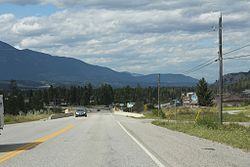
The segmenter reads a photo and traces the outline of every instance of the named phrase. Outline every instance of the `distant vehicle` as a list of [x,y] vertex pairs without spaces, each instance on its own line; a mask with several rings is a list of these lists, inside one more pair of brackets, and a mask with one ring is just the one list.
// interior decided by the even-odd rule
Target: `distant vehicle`
[[87,117],[87,111],[84,107],[83,109],[77,109],[75,113],[75,117],[78,117],[83,116]]
[[97,109],[97,111],[100,111],[100,109]]
[[0,95],[0,129],[3,129],[4,125],[4,110],[3,99],[3,95]]

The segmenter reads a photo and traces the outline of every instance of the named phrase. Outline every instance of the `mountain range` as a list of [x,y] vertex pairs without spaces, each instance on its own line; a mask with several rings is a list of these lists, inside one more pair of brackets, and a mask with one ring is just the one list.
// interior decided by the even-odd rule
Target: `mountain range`
[[233,73],[229,73],[223,76],[223,80],[224,84],[233,84],[238,82],[242,80],[249,79],[250,77],[250,70],[247,72],[243,72]]
[[[115,87],[119,87],[128,85],[131,86],[136,86],[138,83],[142,86],[157,86],[157,78],[158,74],[153,74],[145,75],[133,73],[125,72],[118,72],[106,67],[99,66],[86,63],[80,60],[74,58],[54,56],[40,52],[34,51],[28,49],[20,50],[6,43],[0,41],[0,80],[5,81],[12,80],[16,80],[38,82],[43,83],[72,84],[76,84],[91,83],[95,85],[99,85],[105,83],[109,84]],[[181,74],[161,74],[161,86],[194,86],[198,81],[197,79]]]

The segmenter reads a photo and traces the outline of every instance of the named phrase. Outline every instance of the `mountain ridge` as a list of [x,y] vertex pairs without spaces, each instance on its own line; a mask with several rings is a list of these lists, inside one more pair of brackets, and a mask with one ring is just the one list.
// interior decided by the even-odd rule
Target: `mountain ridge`
[[233,84],[238,82],[242,80],[244,80],[250,78],[250,69],[248,72],[244,72],[232,73],[225,74],[223,77],[223,80],[224,84]]
[[[138,75],[134,73],[124,72],[118,72],[109,68],[96,65],[89,64],[83,61],[73,58],[67,57],[53,56],[49,54],[39,52],[27,49],[21,50],[17,49],[6,43],[0,41],[0,70],[2,71],[0,74],[0,80],[19,80],[42,81],[53,81],[61,83],[79,82],[82,83],[91,83],[95,85],[99,85],[105,83],[109,84],[116,87],[126,86],[127,85],[131,86],[135,86],[139,84],[143,86],[156,86],[157,78],[157,74],[141,75],[143,74]],[[197,79],[181,74],[161,74],[161,81],[163,86],[194,86],[198,81]]]

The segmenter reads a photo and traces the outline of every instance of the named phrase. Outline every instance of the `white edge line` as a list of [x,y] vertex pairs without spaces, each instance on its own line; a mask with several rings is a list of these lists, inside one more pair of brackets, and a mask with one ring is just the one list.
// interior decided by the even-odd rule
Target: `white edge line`
[[116,121],[122,129],[126,132],[128,136],[132,138],[135,143],[140,146],[143,151],[157,164],[157,166],[161,167],[165,167],[165,165],[164,165],[151,153],[150,152],[150,151],[143,146],[136,138],[129,133],[126,129],[120,122],[116,120]]

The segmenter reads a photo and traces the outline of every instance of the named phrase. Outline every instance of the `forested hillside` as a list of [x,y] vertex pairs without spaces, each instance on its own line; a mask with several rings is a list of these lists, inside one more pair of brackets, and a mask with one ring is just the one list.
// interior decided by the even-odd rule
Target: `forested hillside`
[[231,93],[243,93],[241,92],[247,89],[250,89],[250,77],[247,78],[242,80],[239,80],[238,82],[231,84],[225,86],[226,90]]

